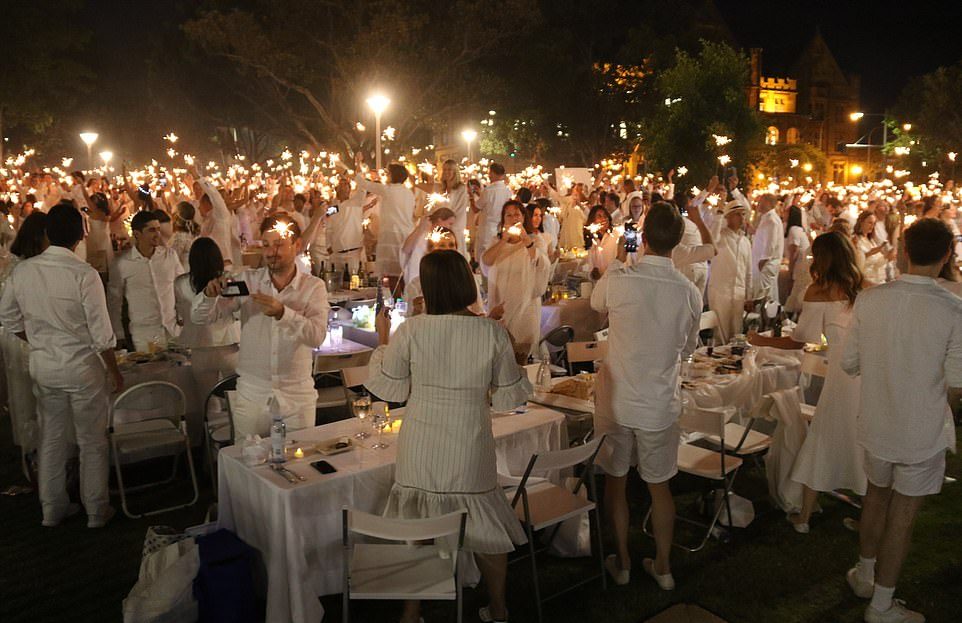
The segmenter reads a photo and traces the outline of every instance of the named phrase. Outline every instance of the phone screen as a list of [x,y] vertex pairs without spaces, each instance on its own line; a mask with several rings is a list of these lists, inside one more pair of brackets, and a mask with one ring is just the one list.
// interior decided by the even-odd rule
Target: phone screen
[[320,460],[312,463],[310,465],[320,473],[323,474],[328,474],[333,473],[337,471],[330,463],[325,460]]
[[628,253],[636,252],[638,248],[638,233],[636,230],[626,227],[624,234],[625,240],[625,248]]
[[339,209],[338,205],[335,205],[328,207],[326,213],[327,216],[331,216],[338,213]]
[[249,296],[249,289],[245,281],[228,281],[222,291],[221,296],[229,297]]

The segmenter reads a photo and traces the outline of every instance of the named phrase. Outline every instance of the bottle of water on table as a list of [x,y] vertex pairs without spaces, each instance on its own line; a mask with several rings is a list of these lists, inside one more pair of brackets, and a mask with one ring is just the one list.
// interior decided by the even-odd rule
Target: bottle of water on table
[[279,406],[273,395],[269,400],[269,407],[272,424],[271,425],[271,446],[270,463],[284,463],[286,460],[285,450],[286,440],[286,425],[281,414]]

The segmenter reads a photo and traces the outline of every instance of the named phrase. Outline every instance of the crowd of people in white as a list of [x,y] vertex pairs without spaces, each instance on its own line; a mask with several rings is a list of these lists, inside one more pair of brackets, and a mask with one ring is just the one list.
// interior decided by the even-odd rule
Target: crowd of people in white
[[[599,462],[607,475],[605,507],[617,548],[606,566],[617,584],[627,583],[631,562],[627,539],[626,474],[635,464],[651,493],[657,557],[643,560],[643,567],[666,591],[674,587],[669,558],[675,511],[668,482],[677,470],[680,360],[695,348],[701,314],[707,307],[719,318],[715,338],[720,344],[745,331],[745,316],[775,302],[798,322],[790,337],[748,336],[752,344],[792,349],[827,340],[829,371],[810,433],[794,467],[793,478],[807,487],[803,507],[789,518],[798,532],[807,532],[819,492],[847,489],[864,496],[858,563],[847,576],[856,595],[871,598],[866,621],[923,621],[892,598],[919,503],[942,488],[946,449],[955,446],[946,390],[962,386],[962,298],[955,258],[959,243],[956,207],[933,193],[918,201],[877,195],[858,213],[829,186],[785,192],[743,192],[735,175],[709,180],[702,191],[676,193],[671,173],[651,184],[600,177],[593,186],[508,185],[503,165],[490,163],[482,181],[465,178],[457,161],[447,160],[437,178],[413,177],[401,163],[388,164],[383,178],[357,164],[332,178],[333,197],[325,201],[315,188],[298,192],[283,173],[271,179],[268,193],[256,196],[195,171],[158,186],[76,172],[68,185],[42,172],[20,172],[0,181],[5,219],[0,219],[3,353],[7,375],[30,376],[39,420],[38,483],[44,526],[55,526],[82,508],[69,502],[64,484],[68,421],[80,450],[82,501],[91,528],[108,523],[106,419],[111,392],[124,386],[114,349],[151,352],[174,342],[190,348],[199,386],[209,389],[222,374],[238,372],[237,399],[231,404],[238,438],[269,430],[268,402],[274,400],[292,430],[315,425],[312,349],[323,343],[330,318],[327,287],[317,275],[332,267],[355,275],[366,270],[410,301],[413,317],[390,336],[383,316],[377,322],[382,346],[372,359],[371,392],[408,405],[388,513],[405,516],[468,507],[467,546],[479,555],[492,598],[481,620],[505,621],[505,555],[523,535],[495,484],[489,410],[523,404],[530,388],[518,364],[539,355],[541,300],[560,261],[580,260],[585,279],[595,282],[590,306],[607,315],[610,347],[597,378],[595,432],[607,436]],[[9,394],[16,438],[29,436],[21,412],[29,397]],[[430,466],[419,449],[444,439],[448,444]],[[245,267],[244,253],[259,250],[263,266]],[[228,287],[244,281],[250,296],[229,296]],[[404,621],[417,621],[417,604],[407,605]]]

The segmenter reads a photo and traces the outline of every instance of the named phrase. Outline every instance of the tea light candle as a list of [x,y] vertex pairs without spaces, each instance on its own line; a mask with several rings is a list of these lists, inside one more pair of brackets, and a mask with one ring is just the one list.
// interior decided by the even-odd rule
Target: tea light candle
[[294,453],[294,457],[298,459],[303,458],[304,456],[304,452],[301,447],[300,449],[299,447],[295,449]]
[[390,423],[390,432],[395,434],[399,432],[400,428],[401,428],[402,420],[395,420]]

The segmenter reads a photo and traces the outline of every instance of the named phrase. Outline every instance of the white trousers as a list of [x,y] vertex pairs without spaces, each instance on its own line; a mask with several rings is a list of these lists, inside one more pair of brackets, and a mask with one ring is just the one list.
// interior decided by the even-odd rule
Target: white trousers
[[[247,435],[260,435],[263,439],[270,436],[271,419],[268,404],[270,393],[253,396],[244,395],[240,390],[232,394],[230,400],[230,406],[234,424],[234,442],[239,443],[245,439]],[[316,419],[316,396],[309,402],[297,402],[288,407],[283,414],[288,432],[314,427]]]
[[65,465],[69,451],[68,426],[73,428],[79,450],[81,499],[88,516],[103,516],[108,506],[108,443],[106,434],[109,399],[106,378],[102,367],[91,367],[89,373],[81,375],[84,379],[76,388],[68,389],[46,387],[39,384],[35,385],[40,421],[40,438],[38,475],[39,483],[39,495],[45,520],[56,522],[62,519],[69,503],[65,479]]
[[720,334],[717,343],[727,343],[735,334],[742,333],[744,325],[744,300],[732,300],[730,296],[726,296],[721,293],[713,292],[709,287],[708,294],[709,308],[716,313],[718,320],[718,330]]

